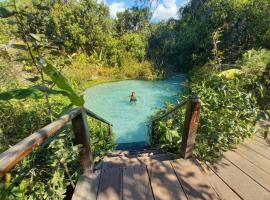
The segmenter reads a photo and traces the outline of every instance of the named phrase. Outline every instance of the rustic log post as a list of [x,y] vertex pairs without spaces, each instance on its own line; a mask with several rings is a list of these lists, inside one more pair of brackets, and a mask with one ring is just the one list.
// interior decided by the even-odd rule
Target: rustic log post
[[184,131],[182,139],[181,147],[180,151],[181,155],[183,158],[187,158],[192,156],[192,151],[195,144],[195,141],[198,127],[199,123],[200,113],[201,104],[198,96],[190,96],[187,105],[185,119],[184,127]]
[[82,112],[72,120],[73,129],[75,136],[75,142],[77,145],[81,145],[80,149],[79,150],[80,160],[83,170],[84,174],[86,172],[92,171],[93,167],[93,158],[91,150],[90,142],[89,131],[87,121],[86,114],[84,110],[82,110]]

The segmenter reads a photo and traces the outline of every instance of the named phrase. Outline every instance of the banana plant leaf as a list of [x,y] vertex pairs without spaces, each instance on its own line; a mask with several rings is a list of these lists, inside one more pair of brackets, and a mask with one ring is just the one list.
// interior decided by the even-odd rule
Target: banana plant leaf
[[77,93],[72,87],[68,80],[58,71],[56,67],[51,64],[47,61],[43,59],[39,59],[41,60],[39,61],[43,68],[44,73],[51,78],[52,81],[62,90],[61,93],[69,98],[72,103],[77,106],[83,107],[84,103],[84,100],[82,95],[77,94]]

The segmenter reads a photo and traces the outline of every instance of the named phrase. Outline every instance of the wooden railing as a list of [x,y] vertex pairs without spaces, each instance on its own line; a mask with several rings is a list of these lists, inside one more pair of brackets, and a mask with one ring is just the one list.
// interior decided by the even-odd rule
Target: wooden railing
[[194,147],[195,143],[196,136],[199,123],[201,103],[200,102],[199,97],[195,96],[190,96],[188,100],[182,102],[176,106],[172,109],[157,117],[152,120],[150,125],[151,129],[151,136],[152,138],[155,134],[155,127],[159,121],[186,105],[186,110],[184,126],[184,131],[182,136],[182,140],[180,150],[181,155],[183,158],[187,158],[192,156],[192,151]]
[[72,110],[67,114],[61,117],[57,120],[40,129],[24,139],[4,152],[0,154],[0,177],[7,173],[9,171],[20,161],[26,156],[33,151],[34,148],[41,145],[43,143],[49,138],[55,135],[64,128],[67,123],[71,121],[75,137],[75,143],[81,145],[79,151],[81,165],[84,172],[92,171],[93,167],[93,159],[90,142],[88,126],[87,119],[86,120],[87,115],[92,117],[108,125],[109,134],[112,139],[112,124],[107,121],[101,117],[85,108],[77,108]]

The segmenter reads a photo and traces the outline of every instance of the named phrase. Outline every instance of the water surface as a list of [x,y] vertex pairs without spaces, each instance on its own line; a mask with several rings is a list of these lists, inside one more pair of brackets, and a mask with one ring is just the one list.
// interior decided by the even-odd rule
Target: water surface
[[[86,107],[113,124],[113,132],[114,132],[117,144],[129,143],[146,144],[148,141],[148,129],[147,125],[149,117],[155,112],[155,110],[164,106],[164,102],[169,101],[176,103],[177,96],[182,90],[185,79],[185,75],[178,75],[168,79],[160,81],[153,81],[131,80],[106,83],[89,88],[85,93]],[[130,103],[130,95],[132,91],[136,92],[138,99],[137,104]]]

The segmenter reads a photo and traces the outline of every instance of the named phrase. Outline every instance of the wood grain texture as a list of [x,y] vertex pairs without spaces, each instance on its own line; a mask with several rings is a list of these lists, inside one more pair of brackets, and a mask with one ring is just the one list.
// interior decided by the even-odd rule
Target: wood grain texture
[[76,145],[80,145],[79,153],[80,157],[80,161],[84,172],[85,173],[88,171],[92,171],[93,167],[93,157],[90,144],[90,134],[88,126],[87,117],[85,111],[82,111],[81,113],[74,118],[72,120],[72,124],[73,130],[75,137],[75,141]]
[[256,140],[247,140],[242,144],[245,146],[250,148],[257,153],[269,159],[270,161],[270,147],[268,148],[264,145],[259,143],[259,142],[254,141]]
[[179,159],[172,161],[171,162],[177,176],[189,200],[190,199],[209,199],[207,200],[219,199],[216,193],[208,182],[205,175],[204,175],[202,171],[197,165],[193,159],[192,158],[190,159]]
[[200,101],[198,97],[194,96],[195,97],[189,97],[189,101],[188,101],[186,110],[184,126],[184,132],[182,138],[181,146],[180,148],[181,156],[184,158],[188,158],[192,156],[192,152],[195,144],[196,134],[197,136],[197,130],[199,125],[200,113],[201,105]]
[[259,142],[265,146],[266,148],[270,148],[270,139],[268,138],[269,139],[264,139],[263,137],[256,135],[252,138],[256,141]]
[[172,160],[174,156],[170,154],[166,153],[163,153],[159,154],[150,156],[146,156],[138,157],[139,160],[144,164],[148,166],[151,166],[152,163],[159,161],[165,161]]
[[231,188],[227,186],[223,180],[218,177],[216,173],[211,170],[211,168],[204,163],[200,162],[200,166],[201,166],[207,178],[207,179],[211,185],[218,195],[220,199],[225,200],[239,200],[241,199]]
[[71,120],[82,112],[82,109],[78,108],[73,110],[68,114],[65,115],[61,117],[57,120],[49,124],[43,128],[35,132],[18,143],[1,154],[0,155],[0,177],[4,175],[6,173],[17,163],[30,153],[31,153],[34,148],[40,145],[46,141],[46,139],[47,139],[53,136],[60,130]]
[[128,158],[120,156],[115,156],[117,157],[109,157],[105,158],[102,167],[104,169],[124,167],[129,167],[141,165],[143,163],[136,157],[132,158]]
[[97,196],[98,189],[100,178],[100,171],[96,171],[96,172],[86,175],[82,175],[79,179],[76,186],[74,193],[72,197],[72,200],[96,200]]
[[264,150],[270,151],[270,144],[268,145],[264,145],[266,144],[261,143],[258,141],[254,139],[249,139],[258,146],[261,146],[259,147],[266,149]]
[[269,191],[270,191],[270,175],[268,174],[246,159],[238,154],[232,151],[229,151],[224,154],[226,159],[228,160],[240,169],[245,173],[252,178],[258,183],[263,186],[263,187]]
[[236,152],[251,162],[255,165],[263,170],[267,173],[270,174],[270,161],[268,159],[254,151],[250,148],[247,147],[243,145],[239,145],[236,151],[234,152]]
[[183,200],[187,199],[185,194],[178,180],[170,163],[170,161],[158,161],[153,163],[152,162],[149,172],[152,187],[155,200]]
[[213,165],[209,165],[212,170],[233,190],[243,199],[248,200],[263,200],[270,199],[270,193],[258,184],[252,179],[235,166],[227,160],[224,158],[218,162],[218,164]]
[[122,168],[111,168],[109,169],[103,169],[101,172],[100,184],[98,194],[97,200],[121,200],[122,198]]
[[142,165],[140,166],[124,168],[123,171],[123,200],[154,200],[152,191],[148,175],[146,166]]

